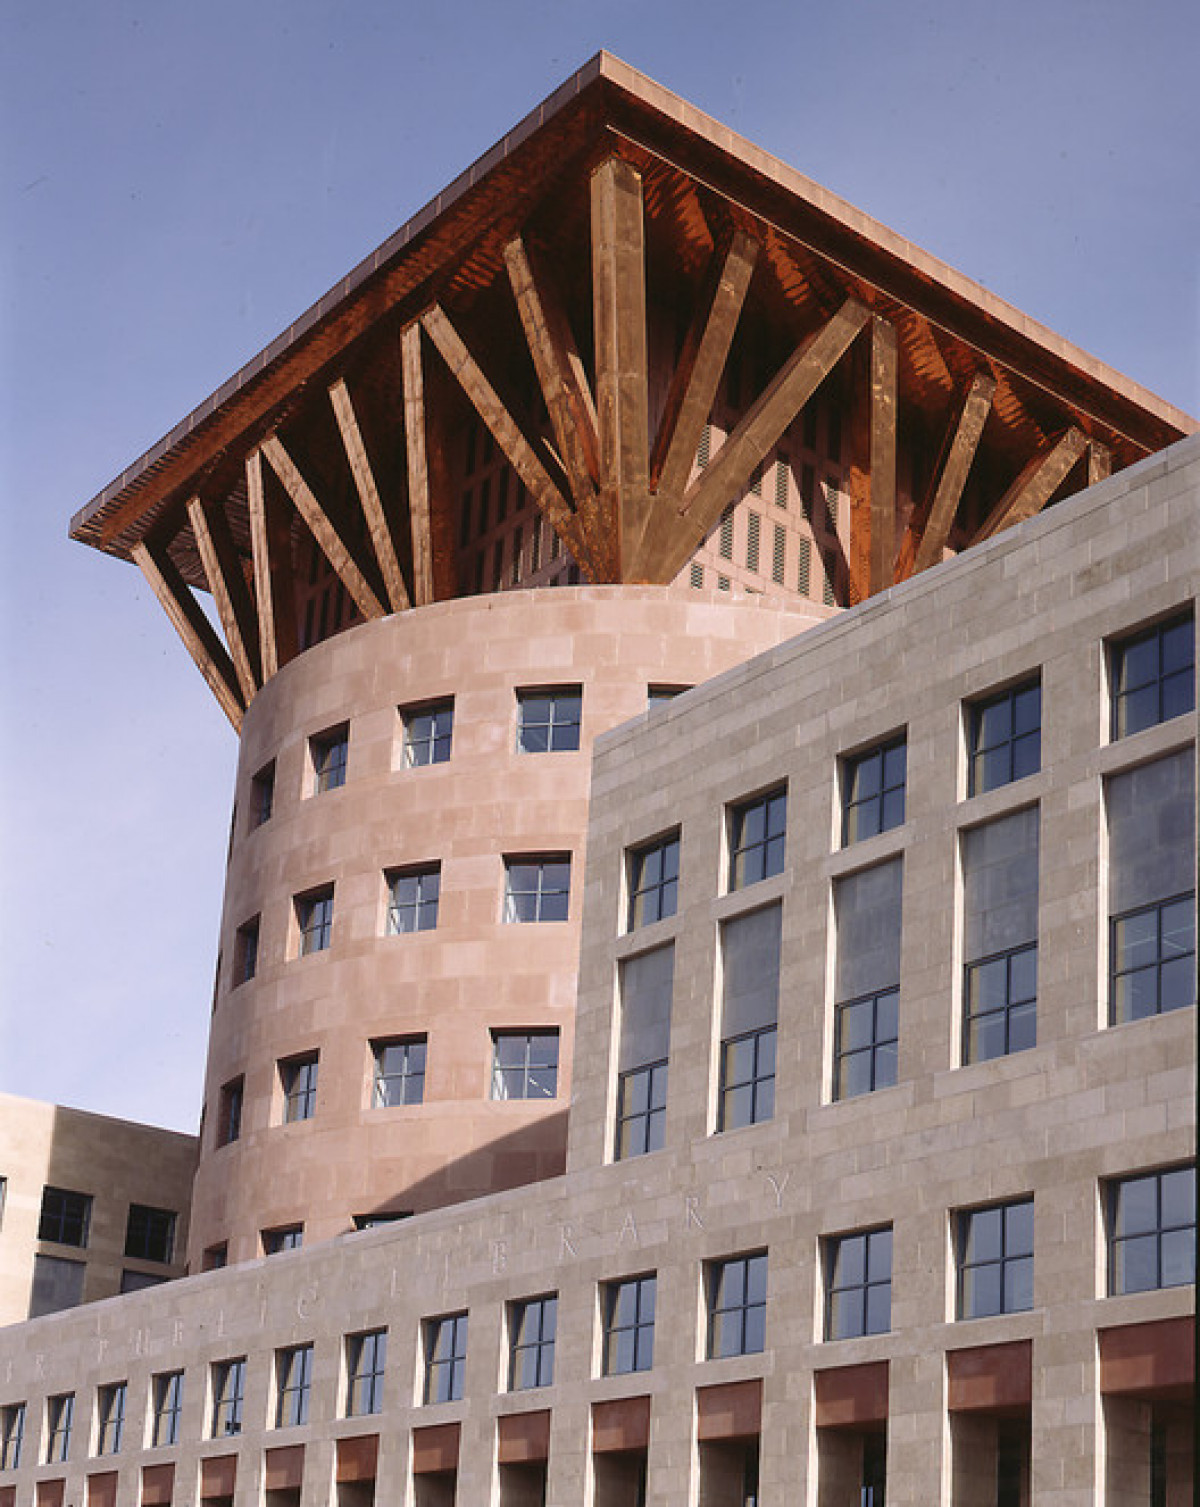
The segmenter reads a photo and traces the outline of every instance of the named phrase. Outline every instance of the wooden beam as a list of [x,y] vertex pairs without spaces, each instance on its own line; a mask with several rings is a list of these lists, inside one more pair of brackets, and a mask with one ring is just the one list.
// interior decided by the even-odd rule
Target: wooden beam
[[1111,475],[1112,465],[1111,450],[1106,446],[1094,440],[1088,443],[1088,485],[1092,486],[1105,479]]
[[1031,517],[1042,509],[1070,471],[1083,455],[1088,445],[1087,436],[1072,426],[1059,438],[1046,441],[1028,463],[985,520],[971,542],[978,543]]
[[248,506],[258,622],[262,679],[264,683],[276,673],[280,666],[294,658],[297,651],[291,551],[290,528],[282,510],[268,501],[261,453],[256,449],[246,459]]
[[132,547],[131,554],[172,623],[192,658],[236,731],[240,731],[244,705],[237,686],[233,663],[210,623],[164,547],[141,541]]
[[428,464],[424,381],[419,324],[415,322],[405,327],[401,336],[403,399],[414,602],[418,607],[431,603],[435,597],[433,576],[429,468]]
[[543,466],[532,444],[503,403],[440,306],[435,305],[422,316],[421,323],[468,398],[540,508],[589,579],[599,579],[578,520]]
[[569,486],[578,512],[594,503],[599,475],[598,439],[596,434],[595,409],[565,312],[546,281],[536,279],[524,244],[519,235],[505,247],[505,259],[512,288]]
[[978,373],[973,380],[951,437],[943,452],[944,460],[927,515],[919,531],[910,527],[897,568],[897,579],[921,572],[941,561],[971,466],[975,457],[996,390],[996,380],[989,375]]
[[367,524],[373,550],[381,572],[390,607],[395,612],[407,610],[411,604],[387,520],[352,402],[344,379],[338,379],[329,390],[330,399]]
[[223,628],[244,704],[248,706],[260,685],[251,657],[252,651],[257,658],[257,636],[255,630],[254,607],[223,509],[204,505],[198,496],[194,496],[187,502],[187,511],[202,564]]
[[649,506],[649,451],[648,372],[642,179],[629,163],[612,156],[595,169],[591,178],[592,272],[600,494],[598,526],[606,538],[619,540],[616,579],[629,567],[644,530]]
[[870,497],[869,594],[874,595],[894,584],[895,548],[897,422],[897,375],[898,365],[896,331],[892,324],[875,315],[872,319],[870,398],[870,464],[869,477]]
[[365,578],[347,546],[277,435],[273,434],[263,440],[261,449],[325,556],[365,618],[370,619],[386,615],[384,607]]

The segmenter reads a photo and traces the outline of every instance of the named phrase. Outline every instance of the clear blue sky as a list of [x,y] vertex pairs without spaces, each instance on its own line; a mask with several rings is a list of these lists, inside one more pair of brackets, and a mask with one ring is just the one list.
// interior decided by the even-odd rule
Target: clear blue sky
[[1200,413],[1199,9],[1193,0],[972,0],[712,3],[708,0],[513,0],[445,6],[381,0],[0,0],[0,918],[0,1089],[192,1129],[197,1121],[235,752],[233,734],[135,570],[66,540],[68,518],[593,53],[605,47],[1174,403]]

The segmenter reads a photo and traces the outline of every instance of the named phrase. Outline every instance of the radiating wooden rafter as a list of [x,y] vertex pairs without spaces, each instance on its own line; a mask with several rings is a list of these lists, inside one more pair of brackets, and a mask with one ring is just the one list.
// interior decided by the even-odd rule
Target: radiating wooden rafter
[[329,390],[330,400],[367,525],[371,545],[380,570],[391,609],[396,612],[406,610],[411,604],[374,474],[368,458],[361,431],[350,395],[344,379],[338,379]]
[[974,378],[944,453],[943,462],[935,477],[935,485],[931,503],[914,517],[897,565],[897,580],[920,572],[941,561],[971,466],[976,454],[996,388],[995,379],[981,372]]
[[413,322],[401,332],[401,345],[406,465],[408,487],[414,606],[428,605],[434,598],[431,516],[424,378],[421,351],[421,327]]
[[282,665],[294,658],[297,651],[295,609],[291,561],[291,538],[288,518],[267,494],[261,452],[255,448],[245,461],[251,545],[263,680],[270,679]]
[[1077,428],[1071,426],[1061,437],[1048,439],[1030,460],[975,533],[971,543],[978,543],[1031,517],[1042,509],[1087,448],[1087,437]]
[[205,574],[222,625],[244,704],[248,705],[261,683],[257,666],[258,646],[254,604],[228,526],[224,511],[220,506],[205,505],[197,495],[188,500],[187,513]]

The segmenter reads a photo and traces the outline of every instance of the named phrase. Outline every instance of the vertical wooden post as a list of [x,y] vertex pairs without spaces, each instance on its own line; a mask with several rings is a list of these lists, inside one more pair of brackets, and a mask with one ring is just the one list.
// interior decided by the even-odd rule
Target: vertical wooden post
[[427,460],[426,419],[420,324],[415,321],[404,329],[401,336],[405,436],[413,568],[413,595],[415,606],[424,605],[434,600],[429,471]]
[[869,590],[872,595],[894,584],[897,438],[897,387],[898,365],[896,331],[890,323],[875,315],[872,320],[870,404],[870,525]]

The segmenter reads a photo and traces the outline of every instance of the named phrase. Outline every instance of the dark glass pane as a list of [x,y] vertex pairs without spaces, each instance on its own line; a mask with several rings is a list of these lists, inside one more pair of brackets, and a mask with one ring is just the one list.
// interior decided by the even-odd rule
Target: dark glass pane
[[969,1004],[972,1015],[1002,1008],[1008,1001],[1008,964],[1006,958],[999,958],[988,962],[972,965],[969,974]]
[[1194,674],[1190,666],[1186,671],[1165,678],[1162,684],[1162,705],[1161,720],[1166,721],[1191,711],[1194,706]]
[[1008,1262],[1006,1266],[1005,1312],[1025,1312],[1033,1307],[1033,1264],[1032,1257],[1023,1257],[1017,1260]]
[[1187,1007],[1195,1002],[1196,979],[1194,957],[1189,956],[1172,960],[1162,966],[1160,977],[1160,989],[1159,1010],[1163,1013]]
[[847,1052],[870,1045],[874,1038],[874,1002],[870,999],[843,1006],[841,1013],[841,1049]]
[[895,787],[904,783],[906,776],[906,743],[902,742],[886,750],[883,756],[884,787]]
[[898,1080],[898,1050],[896,1045],[894,1043],[881,1046],[875,1052],[875,1088],[880,1089],[895,1085]]
[[747,1311],[745,1317],[743,1349],[741,1353],[750,1354],[762,1353],[765,1346],[765,1323],[766,1311],[764,1306],[754,1306]]
[[1194,899],[1190,896],[1183,899],[1166,904],[1161,908],[1162,957],[1169,958],[1176,954],[1190,954],[1194,952]]
[[983,707],[978,712],[977,748],[989,749],[1009,739],[1012,734],[1012,702],[1006,695],[1004,698]]
[[1033,1250],[1033,1203],[1028,1201],[1006,1206],[1004,1210],[1005,1222],[1005,1251],[1007,1255],[1031,1254]]
[[1161,1201],[1163,1226],[1169,1227],[1195,1223],[1196,1209],[1196,1175],[1193,1168],[1183,1168],[1161,1174]]
[[865,1238],[860,1236],[846,1236],[836,1243],[833,1276],[833,1287],[842,1288],[862,1283],[866,1276],[866,1245]]
[[876,1041],[884,1041],[894,1038],[898,1035],[898,990],[890,990],[876,997]]
[[1157,683],[1131,692],[1122,700],[1118,731],[1118,736],[1128,736],[1156,724],[1159,720],[1159,699]]
[[886,831],[903,824],[905,817],[905,793],[902,787],[897,790],[889,790],[883,797],[882,815],[880,827],[880,831]]
[[1159,671],[1159,656],[1158,634],[1151,634],[1139,641],[1126,645],[1121,655],[1118,683],[1119,690],[1131,690],[1144,685],[1157,678]]
[[1194,1283],[1196,1272],[1195,1229],[1169,1231],[1163,1235],[1161,1245],[1161,1258],[1162,1266],[1161,1281],[1163,1288]]
[[866,1295],[866,1334],[886,1333],[890,1327],[890,1284],[882,1284],[868,1288]]
[[839,1063],[839,1079],[837,1091],[839,1098],[849,1098],[870,1092],[872,1087],[872,1061],[870,1049],[865,1049],[842,1059]]
[[1008,1050],[1010,1054],[1031,1048],[1036,1045],[1036,1006],[1032,1003],[1016,1006],[1009,1013]]
[[757,1037],[757,1076],[761,1078],[765,1076],[774,1076],[776,1063],[777,1032],[775,1028],[770,1028],[759,1033]]
[[1154,1290],[1158,1285],[1158,1242],[1155,1236],[1142,1236],[1132,1239],[1115,1242],[1113,1252],[1114,1269],[1113,1276],[1114,1291],[1119,1294]]
[[1161,665],[1164,674],[1192,667],[1194,662],[1194,625],[1191,619],[1163,627],[1161,634],[1162,652]]
[[980,794],[998,787],[1008,782],[1010,778],[1010,746],[1006,744],[999,747],[986,750],[978,755],[975,762],[975,776],[974,793]]
[[1041,714],[1041,684],[1020,689],[1014,694],[1013,730],[1016,735],[1026,734],[1040,728]]
[[1119,1187],[1117,1202],[1117,1235],[1126,1236],[1155,1230],[1158,1226],[1158,1178],[1152,1176],[1124,1181]]
[[999,1263],[969,1270],[963,1272],[963,1316],[970,1318],[994,1315],[1001,1311],[1001,1288]]
[[966,1218],[966,1236],[964,1252],[964,1263],[972,1264],[980,1261],[999,1258],[1002,1253],[1002,1245],[1004,1224],[1002,1207],[995,1207],[974,1212]]
[[855,1337],[863,1332],[862,1294],[860,1289],[853,1289],[847,1293],[835,1292],[830,1294],[829,1336],[832,1340]]
[[1156,960],[1158,955],[1158,927],[1156,910],[1150,909],[1116,920],[1114,945],[1117,967],[1123,971],[1145,965]]
[[881,788],[881,779],[882,775],[881,760],[878,754],[870,754],[851,764],[849,786],[849,798],[851,802],[858,803],[878,794]]
[[977,1018],[970,1023],[968,1039],[968,1059],[971,1063],[991,1060],[1005,1054],[1005,1018],[1003,1012],[997,1012]]

